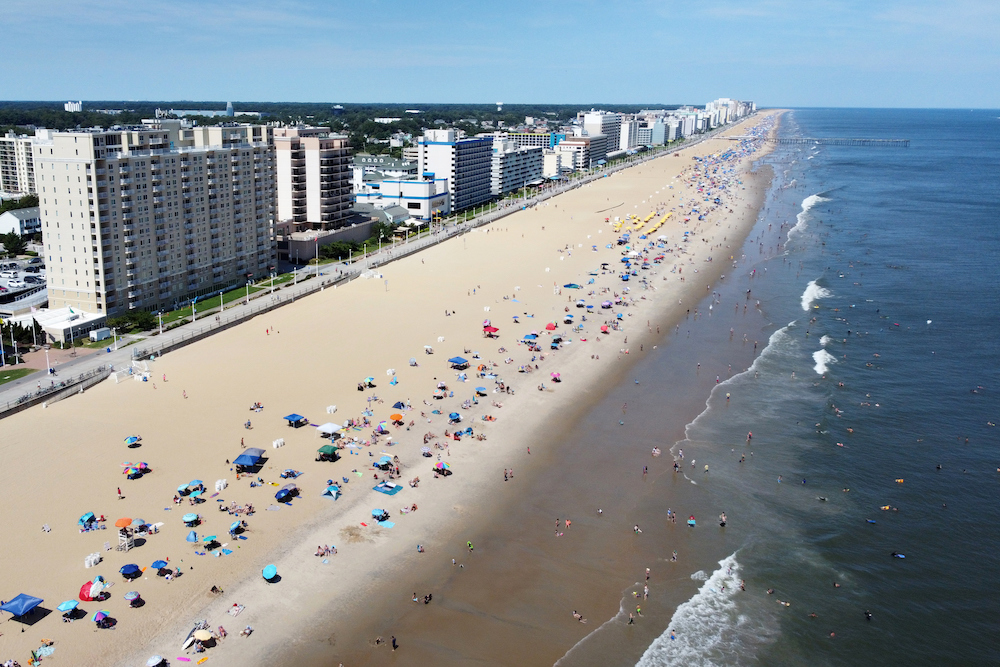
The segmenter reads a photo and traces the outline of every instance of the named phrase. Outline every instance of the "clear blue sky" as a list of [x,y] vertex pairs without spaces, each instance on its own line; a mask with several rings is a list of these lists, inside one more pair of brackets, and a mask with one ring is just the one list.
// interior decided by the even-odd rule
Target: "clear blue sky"
[[26,100],[230,100],[345,102],[397,102],[702,103],[721,96],[754,100],[765,106],[1000,107],[1000,0],[608,0],[471,2],[394,0],[171,0],[147,3],[128,0],[3,0],[3,98]]

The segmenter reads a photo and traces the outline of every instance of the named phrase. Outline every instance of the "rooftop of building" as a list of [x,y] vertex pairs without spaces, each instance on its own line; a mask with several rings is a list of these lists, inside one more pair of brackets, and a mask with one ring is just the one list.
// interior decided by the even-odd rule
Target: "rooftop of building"
[[39,218],[40,214],[40,207],[27,207],[29,208],[14,209],[6,211],[4,214],[10,214],[22,221]]

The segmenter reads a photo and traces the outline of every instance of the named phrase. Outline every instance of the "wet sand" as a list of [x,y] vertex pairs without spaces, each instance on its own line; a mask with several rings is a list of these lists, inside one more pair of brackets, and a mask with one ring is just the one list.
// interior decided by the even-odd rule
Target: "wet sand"
[[[651,197],[688,163],[682,158],[665,157],[608,178],[381,269],[382,277],[329,289],[166,356],[152,364],[150,382],[106,382],[75,398],[7,418],[0,450],[0,483],[25,492],[8,496],[2,524],[6,534],[22,536],[23,548],[5,550],[0,565],[8,573],[5,600],[22,591],[44,598],[50,611],[98,573],[114,583],[109,601],[80,603],[88,614],[107,608],[118,621],[117,630],[96,632],[88,619],[64,625],[54,612],[20,633],[5,631],[0,640],[0,658],[25,659],[42,637],[56,640],[55,658],[74,664],[142,664],[154,652],[173,661],[194,620],[206,618],[213,629],[224,624],[231,636],[208,653],[214,665],[283,664],[323,648],[322,659],[362,655],[369,615],[387,616],[398,598],[409,603],[412,576],[426,569],[445,582],[467,539],[476,539],[478,555],[490,551],[489,520],[510,499],[501,470],[514,466],[518,485],[543,469],[527,469],[525,446],[558,467],[558,447],[545,451],[589,400],[635,357],[616,358],[626,344],[620,332],[598,339],[594,320],[583,337],[540,363],[538,373],[522,376],[514,370],[531,355],[513,337],[561,316],[568,297],[557,288],[570,281],[583,283],[601,261],[617,262],[620,251],[602,247],[616,237],[595,211],[620,202],[642,216],[656,205]],[[446,415],[478,382],[457,383],[445,359],[477,348],[518,391],[514,398],[491,394],[465,418],[489,440],[452,442],[448,457],[457,474],[433,480],[429,460],[419,455],[421,433],[447,429],[444,416],[421,422],[418,415],[439,378],[456,387],[456,397],[439,404]],[[393,430],[394,448],[383,442],[333,464],[312,461],[321,441],[313,428],[287,429],[281,417],[297,411],[317,423],[359,416],[367,395],[354,390],[359,379],[374,375],[383,404],[375,406],[375,421],[389,417],[392,401],[411,399],[414,430]],[[668,325],[680,312],[674,301],[696,302],[724,264],[702,265],[729,228],[701,226],[710,243],[690,243],[691,269],[708,267],[696,280],[656,283],[657,299],[637,302],[628,312],[640,322],[653,315]],[[130,553],[104,550],[104,541],[115,542],[115,529],[79,534],[76,521],[87,510],[107,516],[110,525],[122,515],[164,525]],[[372,492],[369,452],[397,454],[403,461],[403,480],[419,474],[422,484],[390,498]],[[213,558],[185,542],[180,515],[189,510],[204,515],[197,534],[218,534],[233,553]],[[267,450],[262,487],[237,479],[229,462],[240,453],[240,440]],[[171,504],[177,484],[202,478],[211,494],[215,479],[226,478],[230,487],[200,506]],[[219,500],[257,506],[245,541],[224,537],[232,517],[215,509]],[[162,557],[184,573],[170,584],[147,571],[134,583],[125,583],[116,571],[127,562],[145,567]],[[280,470],[300,469],[303,495],[288,506],[272,501]],[[394,529],[363,527],[373,506],[384,506],[393,514]],[[147,461],[154,472],[130,482],[121,475],[122,461]],[[337,502],[319,496],[327,479],[351,478]],[[500,341],[483,340],[480,330],[485,316],[502,328]],[[312,555],[317,543],[339,546],[327,565]],[[260,569],[275,562],[282,581],[271,586],[261,580]],[[689,151],[703,155],[733,145],[717,138]],[[147,605],[130,610],[121,595],[135,588]],[[94,551],[104,556],[97,568],[84,568],[83,558]],[[142,448],[126,449],[124,436],[142,434]],[[683,226],[673,223],[662,230],[675,244]],[[234,602],[247,606],[237,619],[224,613]],[[537,316],[513,327],[510,317],[527,312]],[[506,345],[515,364],[506,365],[496,346]],[[386,368],[396,368],[400,384],[390,388]],[[249,640],[235,635],[247,623],[256,629]],[[549,371],[563,373],[562,385],[548,384]],[[419,503],[418,511],[402,516],[399,507]],[[655,281],[668,277],[669,262],[656,271]],[[614,275],[598,282],[622,290]],[[574,627],[563,642],[570,647],[580,628]],[[207,592],[213,584],[226,589],[218,598]],[[260,414],[247,410],[256,400],[266,407]],[[505,401],[502,410],[488,407],[493,398]],[[435,355],[421,355],[423,345],[434,345]],[[494,413],[498,422],[479,421],[484,413]],[[533,389],[543,379],[550,387],[543,393]],[[275,438],[285,438],[285,447],[270,448]],[[745,234],[751,215],[733,235]],[[370,428],[350,434],[367,440]],[[629,321],[625,334],[643,329]],[[609,544],[607,558],[622,558]]]

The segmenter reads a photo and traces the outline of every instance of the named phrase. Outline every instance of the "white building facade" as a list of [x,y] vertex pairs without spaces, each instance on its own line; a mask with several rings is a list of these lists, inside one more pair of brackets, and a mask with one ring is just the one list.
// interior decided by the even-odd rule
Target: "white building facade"
[[459,139],[454,129],[442,130],[427,130],[418,141],[418,164],[420,175],[425,178],[446,178],[451,196],[451,208],[456,212],[488,201],[491,197],[492,139],[488,137]]
[[0,195],[4,198],[16,198],[36,193],[32,145],[33,138],[25,135],[17,135],[11,131],[4,136],[0,138]]
[[494,140],[491,167],[491,194],[496,197],[523,187],[528,183],[542,179],[544,170],[543,148],[539,146],[516,148],[513,141]]
[[427,223],[440,216],[446,216],[451,212],[450,195],[446,177],[433,179],[389,179],[364,181],[356,190],[356,200],[358,204],[370,204],[376,208],[385,209],[395,206],[405,208],[410,217]]

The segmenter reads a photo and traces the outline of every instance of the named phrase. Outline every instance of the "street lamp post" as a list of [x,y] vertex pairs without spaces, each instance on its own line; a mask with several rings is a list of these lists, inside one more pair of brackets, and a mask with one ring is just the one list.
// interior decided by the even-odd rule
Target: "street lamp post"
[[161,310],[156,314],[158,315],[159,325],[159,333],[161,334],[163,333],[162,316],[162,310]]
[[116,327],[111,329],[114,337],[114,348],[117,352],[118,348],[117,335],[117,329]]
[[249,288],[251,284],[251,280],[248,280],[246,284],[246,304],[249,305]]
[[49,361],[49,356],[48,352],[49,346],[45,344],[44,351],[45,349],[46,365],[46,372],[47,376],[52,375],[52,369],[51,365]]
[[221,289],[219,293],[220,299],[220,313],[224,312],[224,310],[223,291]]

